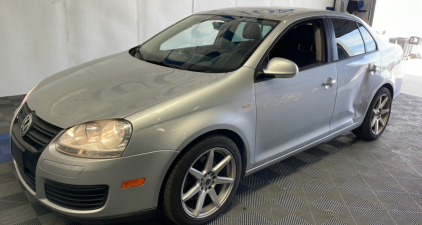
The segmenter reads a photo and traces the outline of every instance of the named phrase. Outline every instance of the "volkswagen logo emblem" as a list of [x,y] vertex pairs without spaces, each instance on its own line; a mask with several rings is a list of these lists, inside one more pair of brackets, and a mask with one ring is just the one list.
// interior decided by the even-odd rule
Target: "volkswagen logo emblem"
[[21,136],[24,136],[29,130],[32,124],[32,114],[28,114],[24,119],[22,123],[20,128],[20,132]]

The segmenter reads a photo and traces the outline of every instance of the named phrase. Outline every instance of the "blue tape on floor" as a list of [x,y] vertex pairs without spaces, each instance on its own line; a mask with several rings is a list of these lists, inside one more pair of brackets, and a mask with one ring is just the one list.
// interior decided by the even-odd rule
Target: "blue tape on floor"
[[10,138],[9,133],[0,133],[0,141],[7,140],[9,140],[9,136]]
[[0,136],[0,164],[6,162],[12,161],[12,158],[10,144],[9,133],[1,133]]

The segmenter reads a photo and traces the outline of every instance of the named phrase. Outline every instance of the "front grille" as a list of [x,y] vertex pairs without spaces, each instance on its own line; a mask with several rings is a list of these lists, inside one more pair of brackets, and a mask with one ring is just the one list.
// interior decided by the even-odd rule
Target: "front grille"
[[100,208],[105,204],[107,198],[108,192],[108,185],[75,185],[65,184],[49,180],[46,180],[45,185],[45,190],[46,198],[51,202],[65,208],[77,210],[92,210]]
[[[32,117],[33,121],[30,129],[22,138],[24,142],[33,147],[38,151],[43,150],[46,146],[62,129],[51,124],[45,121],[38,117],[33,113],[31,111],[27,104],[25,103],[19,113],[17,119],[18,127],[20,128],[23,121],[28,114],[32,113]],[[14,135],[20,135],[19,133]]]
[[[12,142],[12,149],[16,149],[14,157],[16,162],[19,163],[19,171],[28,186],[34,191],[36,190],[35,178],[36,166],[39,158],[43,150],[62,129],[46,122],[37,116],[35,112],[32,112],[26,103],[22,107],[13,123],[11,136]],[[20,129],[23,121],[28,114],[32,114],[32,123],[28,132],[23,136],[21,136]]]

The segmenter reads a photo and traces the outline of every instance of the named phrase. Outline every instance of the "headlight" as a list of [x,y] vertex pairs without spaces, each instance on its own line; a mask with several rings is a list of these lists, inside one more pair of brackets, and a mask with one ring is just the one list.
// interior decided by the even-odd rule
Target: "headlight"
[[132,130],[131,124],[127,121],[123,120],[101,120],[82,124],[72,127],[60,136],[56,144],[56,149],[60,152],[74,156],[89,158],[105,158],[120,157],[126,148],[126,147],[131,136]]

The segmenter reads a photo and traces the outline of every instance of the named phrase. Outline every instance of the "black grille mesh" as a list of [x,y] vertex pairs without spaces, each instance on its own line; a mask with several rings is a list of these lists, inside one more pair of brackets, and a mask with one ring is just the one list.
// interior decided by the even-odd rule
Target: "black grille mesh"
[[[17,148],[16,143],[20,146],[21,149],[25,149],[25,155],[23,160],[22,158],[20,163],[23,164],[19,170],[23,178],[29,187],[34,191],[36,191],[35,173],[36,169],[36,165],[38,161],[40,154],[44,149],[51,141],[62,129],[51,124],[47,122],[36,116],[35,112],[32,112],[26,103],[22,107],[16,119],[13,123],[13,127],[11,136],[13,136],[14,147]],[[22,137],[20,133],[20,128],[23,121],[28,114],[32,114],[32,123],[30,128],[28,132]]]
[[20,171],[20,169],[19,168],[19,172],[25,181],[28,186],[35,192],[36,190],[35,175],[34,173],[30,171],[25,169],[25,172]]
[[92,210],[100,208],[105,204],[107,198],[108,190],[108,185],[75,185],[65,184],[49,180],[45,180],[45,190],[46,198],[53,203],[58,205],[69,209],[80,210]]
[[[38,117],[37,117],[34,112],[32,117],[33,121],[30,129],[22,138],[25,142],[33,147],[38,151],[43,150],[48,143],[59,133],[62,129],[51,124],[45,121]],[[32,113],[30,109],[26,103],[25,103],[20,111],[17,119],[18,127],[20,127],[24,119],[28,114]],[[14,135],[20,135],[19,133]]]

